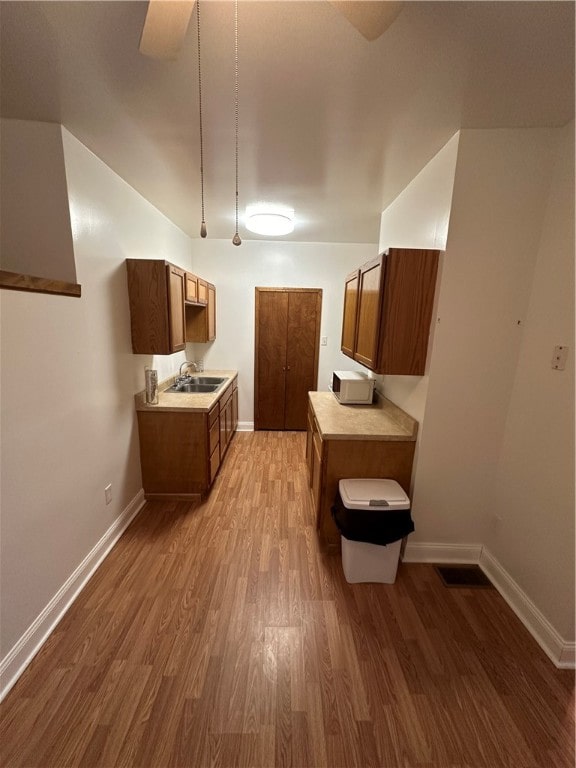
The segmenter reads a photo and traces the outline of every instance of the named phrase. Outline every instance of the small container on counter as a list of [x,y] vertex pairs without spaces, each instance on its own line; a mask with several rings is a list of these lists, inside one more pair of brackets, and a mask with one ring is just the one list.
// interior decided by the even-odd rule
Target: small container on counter
[[158,404],[158,371],[145,366],[145,382],[146,402],[149,404]]

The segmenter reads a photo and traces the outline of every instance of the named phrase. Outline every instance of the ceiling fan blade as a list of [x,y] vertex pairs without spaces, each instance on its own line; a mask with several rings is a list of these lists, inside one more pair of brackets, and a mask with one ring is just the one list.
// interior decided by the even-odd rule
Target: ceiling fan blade
[[356,29],[369,41],[375,40],[383,34],[393,22],[402,10],[404,3],[399,1],[391,0],[328,0],[332,5],[345,16]]
[[147,13],[141,37],[139,49],[142,54],[157,59],[176,59],[182,46],[195,0],[149,0]]

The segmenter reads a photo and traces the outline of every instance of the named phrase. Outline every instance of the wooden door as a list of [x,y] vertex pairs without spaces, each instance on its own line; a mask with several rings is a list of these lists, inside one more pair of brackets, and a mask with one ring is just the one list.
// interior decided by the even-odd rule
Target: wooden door
[[288,314],[288,293],[282,290],[256,289],[255,368],[255,400],[254,407],[255,429],[263,429],[284,430],[284,408],[286,381],[286,361]]
[[345,285],[344,303],[341,348],[342,353],[352,358],[355,351],[358,298],[359,276],[361,271],[357,270],[346,277]]
[[381,311],[381,303],[380,299],[383,282],[385,265],[383,257],[378,257],[362,267],[360,273],[358,304],[358,315],[355,352],[354,359],[371,369],[377,365]]
[[318,362],[322,289],[256,288],[255,312],[256,316],[255,343],[255,395],[254,406],[255,428],[271,430],[305,430],[307,425],[308,391],[316,389]]
[[308,392],[316,389],[318,364],[321,303],[321,291],[291,291],[288,295],[288,315],[284,430],[303,430],[307,429]]

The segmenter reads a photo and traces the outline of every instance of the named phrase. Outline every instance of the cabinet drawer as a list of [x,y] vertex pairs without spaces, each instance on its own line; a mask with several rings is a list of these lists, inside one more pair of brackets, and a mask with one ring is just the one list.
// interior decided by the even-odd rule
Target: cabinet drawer
[[215,420],[210,428],[209,437],[209,454],[211,455],[217,449],[219,445],[220,427],[218,420]]
[[210,457],[210,485],[213,482],[218,471],[220,464],[220,453],[218,445],[213,452]]

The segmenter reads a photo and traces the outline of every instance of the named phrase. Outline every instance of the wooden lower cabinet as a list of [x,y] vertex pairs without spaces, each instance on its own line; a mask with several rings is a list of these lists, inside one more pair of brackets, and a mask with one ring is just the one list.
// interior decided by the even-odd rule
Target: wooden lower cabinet
[[146,410],[137,412],[139,433],[142,475],[146,499],[196,499],[207,494],[217,474],[236,427],[233,418],[234,391],[238,397],[236,379],[228,387],[222,396],[209,412],[195,412],[189,411],[175,412]]
[[338,549],[340,545],[340,534],[333,521],[331,511],[338,489],[339,480],[347,478],[388,478],[396,480],[409,495],[413,460],[416,442],[412,440],[393,440],[337,439],[323,439],[319,432],[311,405],[308,416],[307,451],[307,459],[312,500],[320,542],[328,549]]

